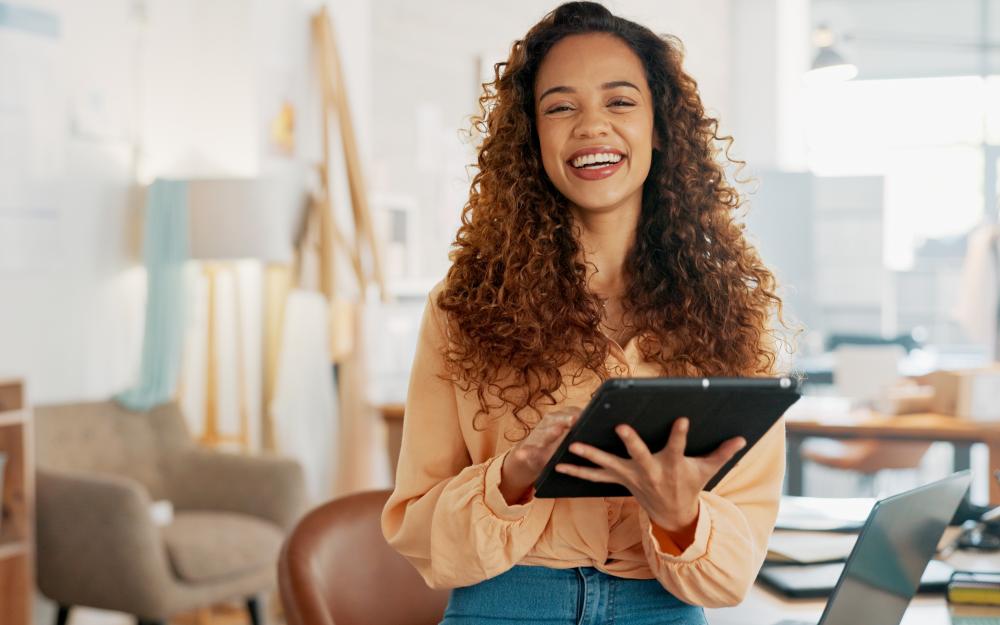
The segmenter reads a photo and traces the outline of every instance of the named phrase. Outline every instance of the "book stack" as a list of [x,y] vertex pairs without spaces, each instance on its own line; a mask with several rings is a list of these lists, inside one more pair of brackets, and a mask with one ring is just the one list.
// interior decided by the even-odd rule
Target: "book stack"
[[1000,572],[985,572],[955,571],[952,576],[947,589],[947,597],[952,625],[1000,625]]

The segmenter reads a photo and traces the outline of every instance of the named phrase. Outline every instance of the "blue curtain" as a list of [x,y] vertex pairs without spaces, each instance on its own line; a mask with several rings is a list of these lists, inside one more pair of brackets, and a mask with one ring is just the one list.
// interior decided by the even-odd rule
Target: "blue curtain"
[[119,394],[115,399],[130,410],[148,410],[173,398],[180,368],[185,328],[184,300],[185,292],[185,262],[189,257],[189,239],[187,185],[184,181],[156,180],[149,189],[146,210],[144,238],[144,255],[148,279],[144,337],[139,381],[134,387]]

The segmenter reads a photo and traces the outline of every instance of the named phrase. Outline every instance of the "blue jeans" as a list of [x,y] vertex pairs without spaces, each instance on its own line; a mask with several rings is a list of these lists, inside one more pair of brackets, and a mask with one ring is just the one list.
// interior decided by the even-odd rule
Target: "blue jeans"
[[563,569],[518,565],[503,574],[471,586],[453,589],[442,625],[474,625],[496,623],[527,625],[540,624],[559,625],[708,625],[702,608],[686,604],[672,595],[656,580],[633,580],[614,577],[590,567]]

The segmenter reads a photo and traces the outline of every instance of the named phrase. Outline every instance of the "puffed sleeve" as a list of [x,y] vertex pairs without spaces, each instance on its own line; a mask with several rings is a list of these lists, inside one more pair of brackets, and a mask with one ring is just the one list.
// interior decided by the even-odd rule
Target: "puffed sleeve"
[[735,605],[741,602],[753,583],[765,558],[768,541],[776,520],[785,468],[785,428],[783,418],[773,426],[713,490],[701,492],[699,514],[692,543],[682,550],[671,539],[667,533],[651,522],[644,510],[640,509],[639,518],[644,553],[654,575],[666,589],[685,602],[706,607],[722,607]]
[[395,488],[383,511],[381,520],[383,533],[389,544],[412,563],[431,588],[451,588],[470,585],[505,572],[520,561],[536,543],[551,516],[554,499],[533,499],[524,504],[508,505],[499,490],[501,466],[506,454],[474,461],[462,433],[460,418],[473,418],[459,413],[456,386],[444,376],[445,325],[432,293],[424,312],[417,349],[410,377]]

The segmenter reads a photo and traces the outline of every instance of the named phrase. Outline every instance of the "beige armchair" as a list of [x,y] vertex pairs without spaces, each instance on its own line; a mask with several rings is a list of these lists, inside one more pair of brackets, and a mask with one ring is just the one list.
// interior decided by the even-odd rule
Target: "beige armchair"
[[[59,605],[56,625],[65,625],[71,606],[87,606],[136,614],[140,625],[165,622],[174,614],[232,599],[245,599],[254,625],[260,625],[263,613],[258,597],[275,586],[274,569],[284,536],[306,509],[305,485],[300,466],[292,460],[211,452],[194,445],[177,406],[171,403],[143,413],[131,412],[113,402],[94,402],[35,408],[37,467],[37,572],[40,591]],[[171,523],[162,526],[153,521],[151,502],[163,499],[171,500],[175,511]]]

